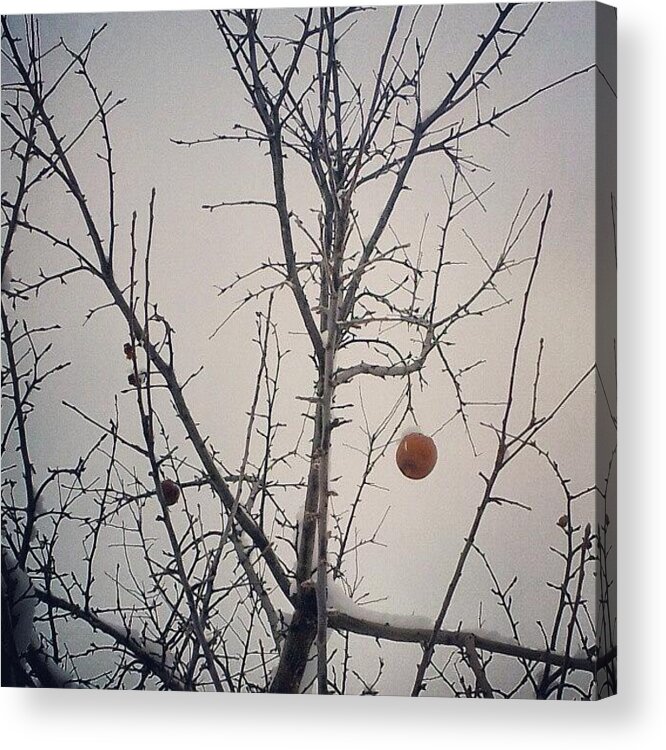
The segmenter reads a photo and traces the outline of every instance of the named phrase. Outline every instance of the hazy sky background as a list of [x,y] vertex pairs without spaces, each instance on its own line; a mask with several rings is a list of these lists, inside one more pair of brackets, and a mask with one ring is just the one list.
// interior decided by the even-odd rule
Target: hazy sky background
[[[186,148],[171,144],[170,138],[194,138],[229,132],[235,123],[256,124],[211,17],[205,12],[42,16],[43,49],[62,35],[71,47],[80,47],[93,28],[109,24],[93,50],[90,68],[100,89],[128,100],[111,117],[117,185],[118,252],[128,255],[130,214],[137,209],[144,232],[151,187],[157,190],[152,296],[175,329],[176,366],[181,379],[204,364],[204,372],[188,387],[189,407],[230,468],[237,465],[241,455],[257,357],[252,309],[245,310],[210,341],[209,336],[243,294],[244,287],[220,300],[215,290],[268,257],[280,257],[278,223],[267,208],[244,208],[205,212],[200,206],[225,200],[272,198],[269,166],[261,148],[230,143]],[[491,170],[475,184],[497,183],[481,207],[471,207],[450,237],[449,258],[469,263],[447,269],[440,301],[447,312],[485,272],[461,230],[463,226],[492,260],[497,257],[522,194],[528,187],[533,200],[552,187],[555,198],[531,305],[519,378],[522,415],[527,413],[539,337],[546,339],[541,386],[543,412],[552,407],[594,361],[594,76],[590,73],[538,98],[502,122],[512,137],[488,129],[467,142],[466,151]],[[391,505],[380,537],[387,546],[370,548],[361,558],[364,586],[386,611],[435,616],[482,493],[479,471],[487,471],[494,457],[494,442],[479,422],[499,419],[499,409],[476,408],[471,429],[482,454],[474,459],[459,419],[437,434],[439,464],[428,479],[413,483],[399,475],[389,450],[376,475],[387,491],[368,491],[358,523],[367,533]],[[103,311],[83,326],[87,309],[107,301],[99,284],[80,277],[65,287],[55,285],[19,309],[29,320],[62,324],[55,341],[57,356],[75,363],[43,389],[32,424],[35,462],[39,468],[72,463],[96,437],[95,431],[59,404],[66,398],[105,424],[119,396],[122,426],[131,436],[139,433],[133,395],[125,393],[127,370],[121,351],[128,332],[116,310]],[[490,508],[478,539],[503,582],[521,576],[513,595],[525,645],[542,645],[534,620],[551,621],[556,595],[544,583],[560,576],[560,565],[547,547],[561,539],[555,523],[565,506],[553,478],[533,456],[524,455],[506,475],[497,489],[533,507],[531,514],[512,508]],[[482,105],[501,107],[594,60],[593,3],[546,4],[523,43],[482,99]],[[505,396],[510,352],[515,338],[518,304],[461,324],[453,333],[452,364],[462,368],[482,358],[487,362],[463,380],[469,400],[495,400]],[[423,249],[433,265],[445,204],[439,175],[449,176],[448,165],[437,155],[417,163],[390,225],[402,242],[411,242],[414,254],[426,214],[430,216]],[[489,27],[496,13],[492,5],[447,6],[437,36],[423,93],[433,103],[448,87],[447,70],[459,70],[478,43],[477,33]],[[575,489],[594,484],[593,384],[590,380],[543,436]],[[282,420],[289,424],[282,446],[294,441],[302,406],[293,396],[310,394],[313,375],[302,331],[292,298],[283,293],[277,308],[283,348],[289,348],[279,398]],[[490,583],[478,560],[472,557],[445,625],[475,627],[481,599],[488,629],[510,634],[489,593]],[[350,72],[368,80],[378,61],[392,12],[384,7],[364,16],[340,46]],[[450,417],[456,406],[450,386],[435,361],[425,372],[430,386],[415,399],[417,420],[424,432],[433,432]],[[359,477],[361,459],[345,445],[363,447],[363,436],[356,425],[335,432],[332,476],[340,476],[336,506],[343,508]],[[93,209],[104,223],[106,202],[104,165],[93,156],[101,145],[95,129],[76,148],[76,162]],[[84,236],[67,196],[49,186],[30,197],[35,215],[68,237]],[[358,402],[360,385],[372,426],[380,421],[403,385],[366,378],[340,390],[340,400]],[[387,644],[384,692],[405,693],[411,688],[419,648]],[[80,79],[62,90],[56,105],[56,128],[71,135],[93,109]],[[22,236],[11,261],[15,276],[29,277],[38,268],[61,268],[64,259],[42,242]],[[318,204],[313,186],[296,167],[288,163],[290,203],[303,216]],[[363,228],[372,228],[383,193],[367,191],[356,202]],[[506,277],[504,291],[518,301],[527,277],[527,265]],[[291,12],[271,10],[263,16],[266,29],[288,29]],[[374,665],[375,642],[359,638],[359,664]],[[285,497],[285,508],[294,516],[304,497],[301,491]],[[591,495],[574,511],[581,522],[593,517]],[[536,223],[518,250],[521,257],[533,253]],[[433,6],[422,15],[419,28],[426,33],[437,11]],[[295,465],[294,474],[303,475],[305,465]]]

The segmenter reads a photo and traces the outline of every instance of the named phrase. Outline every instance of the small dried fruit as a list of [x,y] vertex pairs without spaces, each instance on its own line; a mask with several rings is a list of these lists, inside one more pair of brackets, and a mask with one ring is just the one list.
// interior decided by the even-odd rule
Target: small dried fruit
[[557,521],[557,525],[564,529],[568,526],[568,518],[566,515],[562,515]]
[[136,387],[140,384],[145,383],[147,376],[145,370],[138,371],[138,381],[134,372],[130,373],[127,379],[130,386]]
[[161,484],[161,487],[165,506],[171,506],[176,504],[180,496],[180,488],[178,484],[169,479],[164,479]]
[[126,359],[131,360],[135,359],[135,351],[134,346],[130,343],[124,343],[124,352]]

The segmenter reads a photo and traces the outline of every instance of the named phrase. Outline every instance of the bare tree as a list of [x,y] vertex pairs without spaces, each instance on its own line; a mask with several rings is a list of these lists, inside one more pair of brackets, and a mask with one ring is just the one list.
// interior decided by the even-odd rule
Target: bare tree
[[[16,454],[16,462],[5,461],[3,484],[3,684],[300,692],[316,682],[318,693],[379,692],[384,663],[380,656],[376,675],[360,674],[351,665],[355,637],[421,645],[411,694],[417,696],[433,681],[458,696],[590,698],[615,691],[615,646],[606,520],[597,528],[576,522],[571,508],[582,498],[607,498],[615,464],[610,459],[606,486],[575,487],[541,438],[582,386],[601,379],[593,361],[583,366],[549,409],[540,402],[539,386],[547,342],[529,352],[525,338],[535,280],[549,244],[549,219],[558,199],[552,192],[534,197],[526,189],[497,253],[479,245],[462,221],[495,185],[467,149],[470,138],[491,130],[505,132],[505,120],[537,97],[596,70],[593,64],[545,84],[500,107],[492,105],[493,86],[537,21],[542,6],[497,5],[461,69],[449,73],[433,107],[422,86],[442,18],[441,7],[423,33],[421,8],[395,8],[369,91],[344,58],[342,40],[365,16],[367,8],[311,9],[293,15],[290,34],[273,35],[259,11],[212,11],[223,64],[231,63],[247,99],[249,120],[230,133],[173,142],[184,148],[255,143],[265,151],[273,180],[270,199],[245,196],[203,206],[209,212],[259,206],[277,220],[280,258],[269,258],[219,289],[221,297],[243,292],[222,327],[243,307],[255,309],[257,363],[240,464],[232,468],[206,431],[204,415],[191,412],[186,388],[202,371],[176,369],[177,338],[151,289],[151,260],[159,218],[159,196],[154,192],[128,223],[119,217],[112,116],[123,101],[99,89],[90,67],[99,28],[79,50],[63,39],[44,51],[37,18],[3,20],[4,100],[5,153],[17,182],[4,182],[3,303],[3,455]],[[376,470],[407,424],[417,422],[412,400],[434,366],[445,375],[455,397],[451,420],[460,422],[476,455],[475,430],[490,430],[496,447],[482,474],[483,491],[437,614],[407,621],[371,610],[359,568],[359,550],[380,543],[382,520],[369,532],[357,523],[366,492],[377,486]],[[71,363],[54,357],[55,320],[31,327],[20,312],[45,288],[83,274],[105,293],[88,317],[112,307],[127,327],[128,384],[102,420],[68,400],[62,404],[98,435],[67,468],[38,469],[29,425],[35,393]],[[559,600],[550,624],[539,622],[544,644],[538,648],[523,645],[512,599],[518,576],[502,582],[477,536],[492,509],[530,512],[523,498],[503,496],[501,480],[520,455],[547,465],[561,490],[565,511],[560,519],[562,579],[549,583]],[[480,402],[466,397],[465,378],[484,361],[458,362],[452,347],[464,334],[463,320],[492,318],[500,308],[515,309],[515,328],[506,331],[508,367],[504,394]],[[416,165],[435,154],[445,159],[438,247],[396,235],[390,223]],[[313,390],[300,396],[305,411],[297,426],[283,422],[277,402],[287,354],[275,307],[285,294],[291,298],[310,351],[297,366],[311,369]],[[481,611],[477,630],[450,624],[449,611],[472,556],[482,564],[510,631],[507,638],[484,632]],[[363,471],[352,497],[337,495],[330,448],[353,426],[364,434]],[[65,262],[33,279],[11,278],[8,262],[23,235],[54,245]],[[84,80],[92,109],[75,134],[58,131],[51,109],[65,81],[76,74]],[[34,218],[39,193],[64,190],[85,231],[85,241],[74,240]],[[450,249],[452,226],[464,233],[481,269],[471,289],[462,295],[443,294],[447,270],[457,262]],[[76,167],[94,135],[107,186],[104,212],[87,197]],[[374,425],[355,387],[369,380],[381,387],[398,381],[399,395]],[[302,166],[312,185],[307,216],[291,201],[286,159]],[[363,214],[359,197],[367,189],[383,197],[376,215]],[[597,575],[605,590],[599,614],[590,603]],[[506,294],[505,278],[524,280],[516,300]],[[523,409],[526,359],[530,359],[529,410]],[[303,497],[298,516],[283,502],[286,494]],[[488,406],[495,418],[479,424],[474,407]],[[83,547],[84,559],[68,559],[73,539]],[[115,566],[99,551],[104,548],[119,550]],[[496,670],[496,663],[507,657],[515,668]],[[127,422],[132,411],[138,416],[139,432]]]

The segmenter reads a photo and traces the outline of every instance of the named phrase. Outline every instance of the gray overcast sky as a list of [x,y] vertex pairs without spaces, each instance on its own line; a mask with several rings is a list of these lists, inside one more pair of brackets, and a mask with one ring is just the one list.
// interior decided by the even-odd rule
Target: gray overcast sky
[[[201,204],[244,198],[271,199],[268,162],[256,146],[229,144],[182,148],[169,140],[229,132],[235,123],[254,121],[210,15],[202,12],[136,14],[56,15],[41,18],[45,46],[62,35],[72,47],[79,47],[94,26],[109,25],[94,49],[91,69],[100,88],[128,100],[111,117],[118,184],[119,248],[127,255],[131,212],[138,209],[143,230],[151,187],[158,191],[152,293],[176,331],[177,368],[182,378],[203,364],[205,372],[188,387],[191,409],[230,467],[240,460],[257,353],[252,341],[253,312],[243,311],[211,341],[210,334],[238,300],[242,290],[220,301],[214,288],[280,252],[277,222],[262,207],[205,212]],[[442,306],[446,310],[483,274],[483,266],[460,230],[463,225],[489,257],[496,258],[525,189],[535,198],[552,187],[555,201],[533,299],[520,374],[522,409],[527,407],[539,337],[546,339],[541,396],[545,408],[551,407],[594,361],[594,76],[589,73],[533,101],[503,122],[510,139],[495,130],[471,139],[467,149],[490,170],[477,184],[497,183],[481,207],[471,207],[449,242],[450,257],[468,264],[447,270]],[[359,519],[366,532],[392,506],[381,533],[385,547],[372,548],[361,556],[365,587],[385,610],[434,616],[481,494],[478,472],[488,468],[493,442],[479,423],[499,416],[493,408],[478,408],[472,430],[482,455],[473,457],[459,419],[437,434],[440,463],[427,481],[410,483],[397,473],[390,450],[377,474],[386,491],[369,492]],[[121,348],[127,333],[116,311],[102,311],[83,327],[86,310],[106,301],[98,285],[81,280],[45,291],[37,300],[19,308],[30,320],[46,322],[55,317],[64,327],[55,340],[58,353],[76,364],[45,388],[32,424],[41,468],[72,461],[95,434],[59,404],[64,397],[105,423],[113,411],[114,398],[127,383]],[[547,546],[558,540],[555,523],[564,506],[552,479],[532,457],[519,462],[502,483],[503,491],[534,507],[531,513],[499,508],[488,514],[480,539],[503,581],[520,574],[515,600],[526,644],[541,644],[534,620],[550,618],[555,598],[544,586],[560,569]],[[548,4],[485,101],[500,107],[594,60],[593,3]],[[469,400],[497,400],[505,391],[517,317],[516,304],[458,328],[452,360],[460,368],[484,358],[486,362],[464,380]],[[418,164],[390,226],[399,239],[416,247],[427,214],[424,251],[433,263],[444,206],[440,175],[447,175],[445,163],[435,156]],[[447,6],[426,81],[425,100],[435,102],[446,85],[446,71],[460,69],[495,13],[492,6]],[[594,484],[593,390],[591,384],[577,395],[545,437],[575,487]],[[277,306],[283,346],[290,350],[279,399],[293,439],[302,407],[293,397],[309,393],[313,379],[302,334],[292,299],[284,295]],[[387,8],[365,16],[343,43],[343,57],[353,74],[368,79],[377,63],[391,14]],[[489,594],[489,582],[479,563],[471,562],[447,622],[475,626],[481,599],[489,629],[509,634]],[[456,405],[450,388],[436,365],[425,372],[430,386],[416,397],[416,416],[423,431],[432,433],[450,417]],[[332,474],[340,477],[337,502],[343,504],[358,480],[361,459],[345,445],[363,446],[357,426],[337,433]],[[103,166],[94,156],[99,134],[95,131],[77,147],[77,161],[90,202],[102,217],[105,205]],[[68,236],[82,236],[65,196],[48,189],[33,210]],[[409,690],[419,649],[393,645],[387,666],[386,693]],[[79,80],[57,102],[56,126],[69,134],[92,110]],[[47,246],[24,238],[12,263],[16,277],[63,263]],[[359,381],[371,423],[377,424],[400,391],[401,383]],[[317,204],[313,187],[297,168],[289,168],[290,203],[303,215]],[[369,190],[358,202],[361,226],[370,229],[382,196]],[[138,430],[131,395],[119,395],[124,427],[132,434]],[[526,281],[526,266],[506,280],[505,293],[517,299]],[[264,24],[278,32],[288,25],[289,11],[270,11],[265,14]],[[594,507],[590,498],[577,509],[581,522],[591,517]],[[302,501],[301,493],[286,498],[287,511],[294,513]],[[519,254],[532,254],[536,232],[531,231]],[[359,402],[358,382],[340,397]],[[436,12],[430,7],[420,19],[425,30]],[[364,641],[369,659],[376,646]]]

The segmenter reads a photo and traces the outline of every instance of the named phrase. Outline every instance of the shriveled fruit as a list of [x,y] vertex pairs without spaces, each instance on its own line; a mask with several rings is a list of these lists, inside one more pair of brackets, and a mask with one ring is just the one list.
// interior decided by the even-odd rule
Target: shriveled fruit
[[134,372],[130,373],[127,378],[129,385],[135,387],[146,382],[147,376],[146,372],[143,370],[138,371],[138,380]]
[[178,484],[169,479],[164,479],[161,484],[161,487],[165,506],[171,506],[176,504],[180,496],[180,488]]

